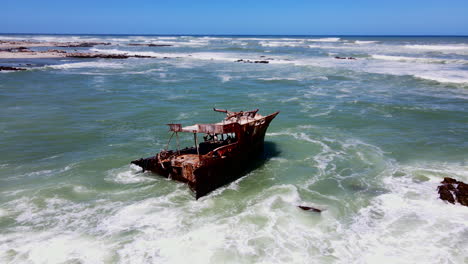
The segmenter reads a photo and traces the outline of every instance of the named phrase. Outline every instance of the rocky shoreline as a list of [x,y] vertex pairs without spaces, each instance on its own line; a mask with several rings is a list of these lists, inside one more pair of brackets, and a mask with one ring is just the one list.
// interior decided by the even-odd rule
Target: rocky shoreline
[[[38,59],[61,58],[94,59],[100,58],[105,59],[117,59],[140,58],[158,58],[154,56],[135,55],[106,53],[87,51],[80,51],[76,48],[88,48],[96,46],[105,46],[112,45],[112,43],[104,42],[45,42],[23,41],[10,41],[0,40],[0,59]],[[10,62],[6,65],[0,65],[0,71],[25,71],[31,67],[23,68],[20,63],[13,63],[13,66]],[[130,43],[129,46],[143,46],[156,47],[169,46],[167,45]],[[51,48],[46,50],[34,49],[36,48]]]
[[[140,58],[178,59],[182,57],[159,57],[147,55],[140,55],[124,53],[113,53],[89,51],[85,49],[80,52],[79,48],[88,48],[98,46],[121,45],[139,47],[139,46],[148,47],[169,47],[174,46],[169,44],[141,43],[118,44],[106,42],[50,42],[26,41],[14,41],[0,40],[0,63],[2,59],[38,59],[61,58],[94,59],[117,59]],[[260,58],[256,60],[246,59],[237,59],[232,62],[244,63],[267,64],[274,60],[273,58],[268,58],[265,56],[260,56]],[[20,68],[21,64],[9,65],[3,65],[2,71],[18,71],[27,70],[27,68]],[[49,48],[46,50],[39,48]],[[190,58],[192,55],[188,55]]]
[[[113,54],[94,52],[80,52],[76,49],[70,50],[60,49],[38,50],[33,50],[30,48],[39,48],[43,47],[54,48],[87,48],[97,46],[107,46],[112,45],[112,43],[106,42],[44,42],[22,41],[10,41],[0,40],[0,59],[21,59],[44,58],[62,58],[66,57],[71,58],[95,58],[118,59],[124,59],[133,57],[136,58],[157,58],[153,56],[148,56],[121,54]],[[172,45],[161,44],[131,43],[127,46],[167,47]]]

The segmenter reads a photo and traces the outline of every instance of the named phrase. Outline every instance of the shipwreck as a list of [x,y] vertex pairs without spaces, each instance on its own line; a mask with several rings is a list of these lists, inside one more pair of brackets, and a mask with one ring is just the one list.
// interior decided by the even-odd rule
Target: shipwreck
[[[150,171],[174,180],[187,183],[197,199],[220,187],[241,177],[252,168],[252,164],[259,159],[264,149],[264,139],[266,131],[270,123],[279,112],[264,116],[258,114],[258,109],[251,111],[230,112],[226,110],[214,109],[214,111],[226,113],[226,118],[219,123],[211,124],[197,124],[184,127],[180,124],[168,124],[169,128],[172,133],[165,149],[152,157],[135,160],[130,163],[141,167],[145,171]],[[193,133],[194,141],[194,146],[182,149],[179,146],[179,133]],[[177,140],[177,150],[167,150],[174,134]],[[202,142],[198,142],[198,134],[204,134]]]

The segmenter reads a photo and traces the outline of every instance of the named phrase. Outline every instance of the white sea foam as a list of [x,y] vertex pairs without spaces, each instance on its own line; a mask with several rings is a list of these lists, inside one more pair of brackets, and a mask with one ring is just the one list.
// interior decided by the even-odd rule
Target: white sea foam
[[146,56],[163,57],[177,57],[182,56],[185,54],[171,53],[163,53],[148,51],[139,51],[141,52],[127,50],[113,49],[104,49],[92,48],[89,50],[96,52],[108,54],[113,54],[134,55]]
[[45,67],[57,69],[69,69],[90,68],[121,68],[125,66],[121,63],[112,62],[96,61],[90,61],[88,62],[84,62],[68,63],[55,65],[51,65],[45,66]]
[[154,72],[161,72],[166,71],[165,69],[157,68],[153,69],[150,69],[142,71],[131,71],[123,73],[125,74],[132,74],[136,75],[143,74],[148,74]]
[[108,177],[105,178],[106,180],[115,182],[123,184],[129,184],[155,181],[155,179],[151,177],[146,176],[145,174],[141,172],[141,168],[138,166],[132,164],[128,167],[114,170],[110,170],[108,174]]
[[298,97],[289,97],[291,98],[287,98],[279,100],[281,103],[287,103],[295,101],[299,101],[301,99]]
[[10,178],[32,177],[30,178],[44,177],[48,177],[62,173],[68,171],[74,167],[74,164],[72,164],[62,168],[56,169],[36,170],[38,171],[29,172],[18,176],[13,176]]
[[411,49],[427,50],[442,51],[450,51],[463,50],[468,51],[468,45],[463,45],[461,44],[457,45],[453,44],[455,45],[405,45],[404,47]]
[[4,209],[0,208],[0,218],[4,217],[9,215],[8,211],[7,211]]
[[[172,263],[185,263],[188,258],[193,263],[217,263],[229,260],[236,262],[279,263],[291,258],[290,249],[303,246],[306,251],[320,244],[311,239],[314,231],[307,231],[306,224],[290,222],[291,214],[304,218],[304,214],[293,206],[300,201],[297,190],[293,185],[279,185],[267,189],[249,201],[249,208],[238,213],[229,213],[234,208],[232,202],[226,201],[226,211],[218,214],[200,218],[196,216],[198,212],[208,209],[214,205],[213,199],[204,199],[184,205],[172,205],[169,199],[152,198],[130,206],[121,210],[111,218],[102,222],[102,228],[116,232],[122,230],[136,229],[140,231],[131,242],[125,244],[117,253],[122,261],[144,262],[149,260]],[[295,256],[297,263],[303,263],[309,254]],[[183,227],[188,224],[192,227],[189,230]],[[294,232],[297,228],[301,228],[302,232]],[[282,210],[285,205],[292,209]],[[287,232],[288,236],[284,237]]]
[[342,39],[338,38],[319,38],[317,39],[307,39],[307,41],[318,42],[338,42]]
[[326,111],[312,114],[309,115],[309,117],[312,117],[325,116],[329,115],[335,107],[335,105],[331,105],[326,108]]
[[[445,83],[463,84],[468,83],[468,72],[463,67],[466,65],[464,60],[458,60],[430,58],[422,58],[387,55],[375,55],[372,58],[376,59],[372,61],[368,59],[360,58],[356,60],[339,60],[331,58],[315,57],[299,59],[285,60],[280,59],[270,62],[277,64],[291,64],[301,66],[312,66],[326,68],[340,68],[347,69],[359,72],[363,72],[404,76],[408,76]],[[412,63],[411,67],[407,66],[408,61]]]
[[262,46],[269,47],[296,47],[301,46],[305,43],[302,41],[261,41],[258,43]]
[[381,55],[371,55],[372,58],[383,60],[396,61],[409,62],[430,63],[449,64],[447,63],[456,64],[468,64],[468,60],[445,59],[441,58],[425,58],[413,57],[401,56]]
[[296,81],[300,80],[298,78],[290,77],[265,77],[261,78],[257,78],[260,80],[269,81]]
[[106,244],[91,237],[87,237],[83,235],[65,231],[61,234],[46,231],[44,232],[25,232],[9,234],[5,234],[0,237],[0,259],[4,263],[19,263],[23,262],[32,263],[67,263],[71,262],[84,263],[103,263],[111,261],[111,255]]
[[[389,176],[384,179],[384,185],[389,191],[373,198],[370,205],[365,205],[351,221],[343,220],[332,206],[320,214],[305,212],[295,207],[300,204],[311,204],[321,208],[326,206],[309,200],[303,200],[297,186],[289,184],[279,184],[261,189],[255,194],[240,201],[214,194],[207,198],[194,201],[188,194],[187,188],[178,188],[165,195],[141,199],[137,201],[129,200],[122,204],[111,204],[107,201],[99,202],[97,208],[90,210],[77,203],[55,198],[46,200],[47,209],[38,208],[27,199],[10,206],[18,211],[33,210],[19,219],[23,226],[33,225],[38,226],[60,221],[60,225],[51,230],[40,232],[24,230],[0,236],[0,260],[8,263],[23,260],[34,263],[76,262],[87,263],[97,263],[115,261],[122,263],[135,262],[158,262],[185,263],[190,258],[192,263],[219,263],[229,261],[237,263],[305,263],[312,258],[319,262],[358,263],[413,263],[421,261],[427,263],[449,261],[456,263],[463,262],[467,251],[466,243],[461,243],[466,227],[467,212],[462,206],[447,204],[437,199],[436,188],[441,173],[453,175],[462,180],[468,180],[467,166],[454,166],[450,164],[438,164],[430,166],[396,166],[389,169],[402,171],[404,176]],[[347,140],[342,147],[358,150],[364,147],[379,152],[378,148],[357,140]],[[297,134],[298,138],[307,142],[316,142],[312,137]],[[325,196],[336,203],[342,203],[341,199]],[[304,130],[315,128],[309,125],[299,127]],[[291,135],[291,132],[279,132],[278,135]],[[78,230],[75,221],[83,221]],[[100,219],[89,223],[92,217]],[[112,210],[101,208],[104,204]],[[374,160],[367,160],[368,165]],[[288,160],[278,159],[284,163]]]
[[398,62],[396,61],[392,64],[387,63],[382,65],[373,65],[373,68],[369,67],[364,68],[365,71],[376,73],[380,73],[398,75],[411,75],[418,78],[435,81],[443,83],[460,83],[458,84],[468,83],[468,73],[467,71],[452,65],[434,64],[421,63],[415,64],[411,67],[405,66],[405,62]]
[[353,43],[358,44],[372,44],[379,43],[379,41],[369,41],[357,40]]
[[161,39],[166,39],[164,40],[168,39],[173,40],[178,39],[178,37],[168,37],[160,36],[156,38]]
[[232,76],[224,74],[220,74],[222,75],[219,75],[219,77],[223,83],[228,82],[232,79]]
[[183,53],[156,52],[147,51],[135,52],[135,51],[115,49],[99,49],[93,48],[92,51],[110,54],[121,54],[132,55],[151,56],[159,58],[175,58],[190,59],[207,60],[226,61],[230,61],[232,62],[240,58],[234,55],[236,54],[225,53],[219,52],[205,52]]
[[432,168],[402,167],[406,175],[398,177],[392,176],[385,178],[384,183],[391,192],[380,195],[373,199],[370,205],[361,209],[350,227],[343,226],[338,232],[348,239],[345,243],[334,240],[333,245],[341,259],[347,259],[351,262],[366,263],[382,262],[387,263],[460,263],[468,258],[468,244],[458,242],[463,241],[466,230],[466,219],[468,219],[468,212],[463,206],[447,204],[439,199],[437,193],[437,186],[441,180],[440,171],[450,174],[457,173],[460,180],[468,180],[467,168],[460,174],[448,167],[440,164],[435,172]]

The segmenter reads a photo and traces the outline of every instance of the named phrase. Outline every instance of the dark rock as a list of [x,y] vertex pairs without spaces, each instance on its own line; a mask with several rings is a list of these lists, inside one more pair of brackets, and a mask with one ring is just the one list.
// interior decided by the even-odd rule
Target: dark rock
[[126,59],[130,57],[129,55],[123,54],[110,54],[92,53],[70,53],[66,54],[66,57],[79,58],[97,58],[116,59]]
[[139,46],[156,47],[169,47],[174,45],[166,44],[154,44],[150,43],[152,44],[136,43],[131,43],[127,45],[130,46]]
[[66,57],[77,58],[97,58],[114,59],[118,59],[137,58],[158,58],[154,56],[138,55],[118,54],[113,54],[93,53],[68,53],[67,52]]
[[169,47],[174,45],[166,44],[149,44],[148,47]]
[[69,43],[59,44],[55,46],[57,47],[93,47],[97,45],[111,45],[111,43],[97,42],[83,42],[79,43]]
[[439,198],[443,200],[447,201],[453,204],[456,202],[460,203],[461,205],[468,206],[468,184],[461,182],[449,177],[445,177],[444,179],[438,187]]
[[16,48],[10,48],[0,49],[0,51],[7,52],[32,52],[32,51],[25,47],[20,47]]
[[299,205],[298,208],[299,208],[306,211],[310,211],[317,212],[319,213],[323,211],[323,210],[312,207],[307,206],[303,206]]
[[253,61],[249,60],[239,59],[239,60],[234,61],[236,62],[251,63],[264,63],[266,64],[270,62],[266,60],[264,60]]
[[24,68],[20,68],[5,66],[0,66],[0,71],[23,71],[28,70]]
[[129,57],[142,58],[157,58],[153,56],[139,55],[133,55]]
[[352,57],[344,57],[336,56],[333,58],[337,59],[346,60],[344,59],[352,60],[356,60],[356,58]]
[[51,49],[44,52],[48,52],[61,53],[65,53],[67,52],[63,50]]

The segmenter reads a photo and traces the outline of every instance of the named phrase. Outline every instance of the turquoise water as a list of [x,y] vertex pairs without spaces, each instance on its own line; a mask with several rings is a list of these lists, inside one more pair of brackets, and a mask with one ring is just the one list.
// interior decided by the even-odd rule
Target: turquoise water
[[[159,56],[152,59],[105,60],[48,59],[20,61],[34,65],[26,72],[0,72],[0,263],[187,263],[291,263],[468,263],[468,208],[439,201],[436,187],[443,177],[453,177],[468,183],[468,37],[405,37],[149,36],[81,36],[1,35],[1,40],[26,39],[45,41],[110,41],[113,45],[81,49],[104,52]],[[128,163],[134,159],[153,155],[164,147],[169,137],[166,123],[175,122],[185,124],[218,122],[224,115],[212,111],[213,107],[240,110],[260,109],[261,115],[281,111],[267,132],[268,158],[264,164],[244,177],[196,201],[186,186],[139,170]],[[168,44],[172,47],[130,47],[125,44],[138,42]],[[299,210],[296,205],[306,205],[326,209],[321,214]],[[272,59],[269,64],[235,63],[237,59],[261,60]],[[192,136],[181,137],[181,144],[191,145]],[[334,56],[354,57],[358,60],[336,60]],[[0,64],[13,64],[19,61],[3,59]]]

